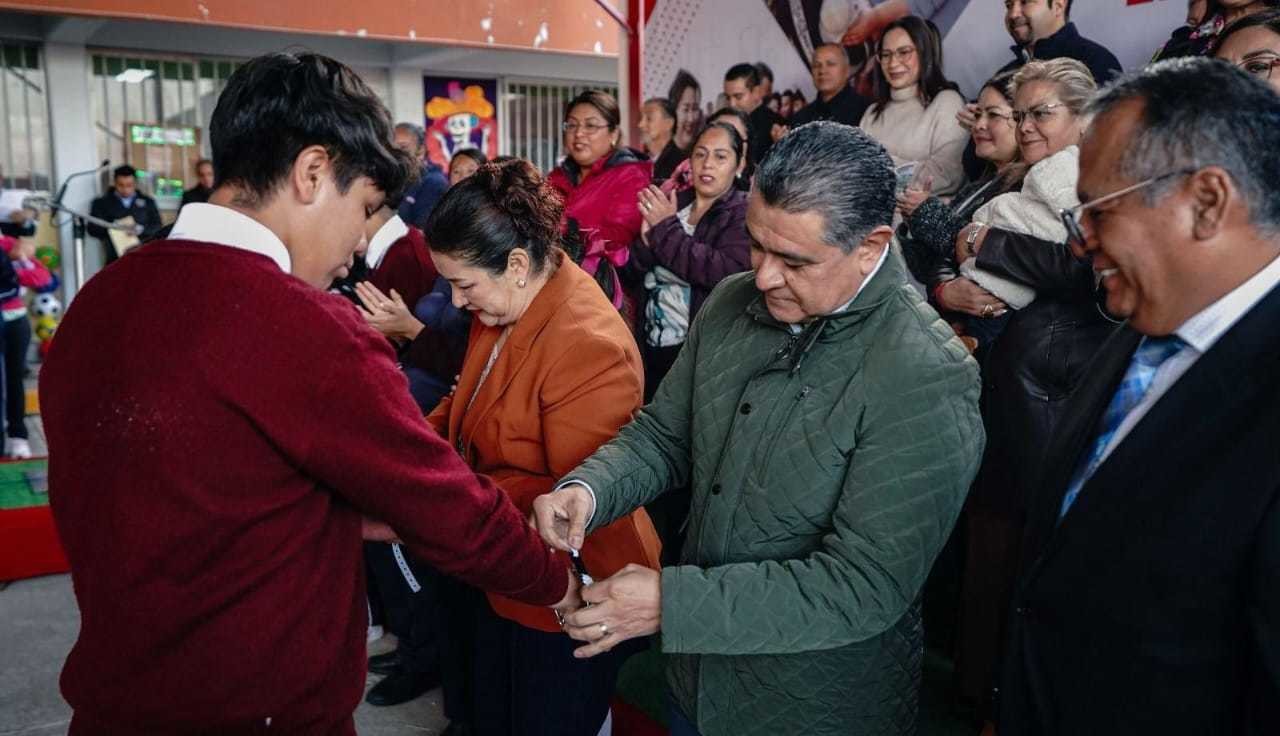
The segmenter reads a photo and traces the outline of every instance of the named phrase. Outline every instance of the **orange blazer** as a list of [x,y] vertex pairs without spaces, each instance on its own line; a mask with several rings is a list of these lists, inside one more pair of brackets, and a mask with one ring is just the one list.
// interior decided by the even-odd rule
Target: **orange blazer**
[[[629,328],[593,279],[558,251],[559,266],[514,326],[470,409],[466,409],[502,327],[489,327],[474,319],[461,374],[455,391],[438,405],[427,419],[477,473],[488,474],[522,512],[531,513],[534,498],[545,493],[629,422],[642,403],[643,371],[639,351]],[[589,535],[582,551],[583,564],[596,579],[604,579],[631,562],[659,569],[660,544],[652,523],[642,508]],[[560,630],[551,609],[525,605],[491,593],[488,598],[497,614],[531,628],[552,632]]]

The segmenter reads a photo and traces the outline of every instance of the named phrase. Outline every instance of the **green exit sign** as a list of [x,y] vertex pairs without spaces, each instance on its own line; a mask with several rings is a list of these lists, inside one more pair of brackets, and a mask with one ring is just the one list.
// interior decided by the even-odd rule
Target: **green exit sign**
[[142,125],[131,125],[130,130],[131,143],[147,145],[159,145],[196,146],[195,129],[190,127],[169,127]]

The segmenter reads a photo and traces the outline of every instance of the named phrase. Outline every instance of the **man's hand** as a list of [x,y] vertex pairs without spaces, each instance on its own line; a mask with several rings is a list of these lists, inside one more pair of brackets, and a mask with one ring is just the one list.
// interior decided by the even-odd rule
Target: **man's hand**
[[636,564],[630,564],[613,576],[583,589],[582,598],[589,605],[565,617],[565,630],[572,638],[590,643],[574,651],[576,658],[588,658],[610,650],[621,642],[657,632],[661,627],[661,576],[658,571]]
[[586,525],[594,510],[594,503],[591,493],[581,483],[570,483],[562,488],[535,498],[533,505],[533,523],[543,540],[553,548],[568,552],[580,550],[584,542]]
[[969,103],[958,111],[956,117],[957,122],[966,132],[971,132],[976,122],[976,116],[980,106],[976,103]]

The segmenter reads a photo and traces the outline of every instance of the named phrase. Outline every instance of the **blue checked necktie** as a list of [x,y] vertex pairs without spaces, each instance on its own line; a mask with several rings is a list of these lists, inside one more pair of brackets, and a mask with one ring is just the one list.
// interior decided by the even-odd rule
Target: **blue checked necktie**
[[1127,416],[1142,400],[1147,393],[1160,366],[1184,347],[1185,343],[1175,335],[1143,339],[1133,356],[1130,364],[1101,419],[1096,440],[1073,476],[1061,506],[1059,519],[1065,515],[1075,500],[1085,482],[1091,477],[1103,460],[1104,454],[1115,434]]

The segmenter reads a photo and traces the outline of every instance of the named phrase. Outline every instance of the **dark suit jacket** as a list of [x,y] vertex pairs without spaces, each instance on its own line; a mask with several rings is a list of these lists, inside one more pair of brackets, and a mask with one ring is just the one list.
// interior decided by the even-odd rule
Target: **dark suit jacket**
[[999,735],[1139,735],[1280,734],[1280,447],[1280,336],[1280,289],[1275,289],[1237,323],[1169,389],[1091,477],[1060,524],[1057,517],[1065,489],[1081,455],[1094,439],[1100,416],[1127,367],[1141,336],[1124,325],[1105,343],[1073,397],[1074,411],[1064,418],[1049,453],[1045,477],[1030,510],[1021,575],[1015,591],[1001,679]]
[[[154,238],[163,225],[155,200],[138,191],[130,207],[126,207],[111,189],[93,201],[91,207],[91,216],[112,222],[131,216],[143,229],[139,236],[142,241],[148,241]],[[105,228],[90,224],[87,233],[103,241],[106,263],[112,263],[118,256],[110,241]]]

